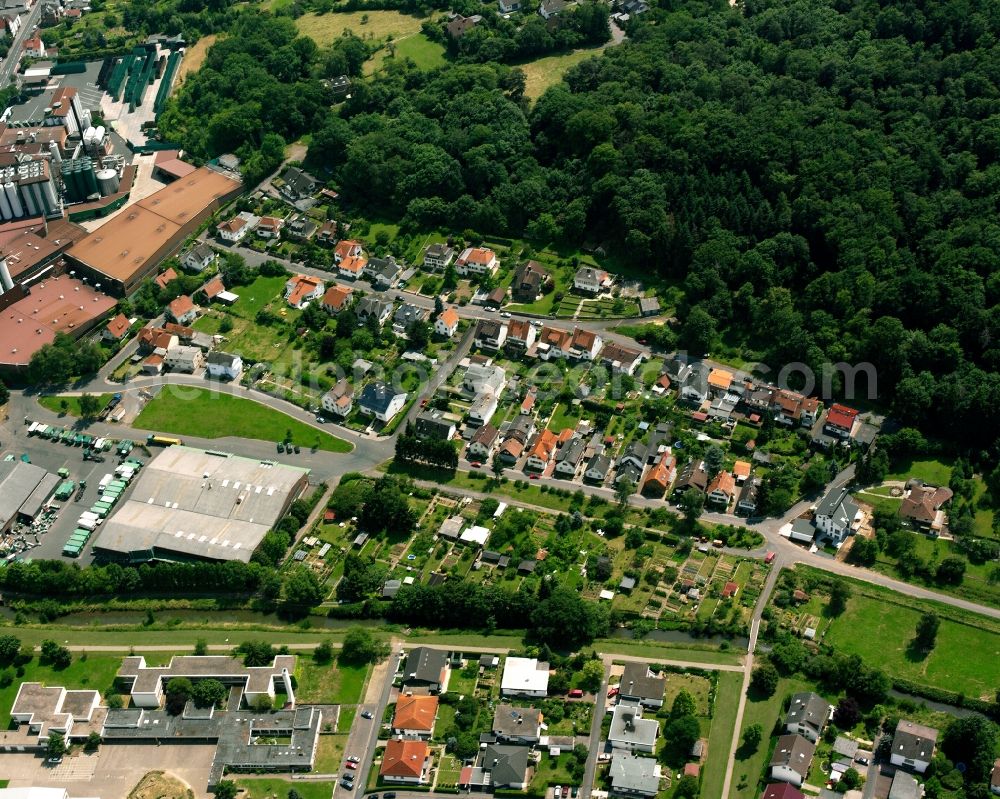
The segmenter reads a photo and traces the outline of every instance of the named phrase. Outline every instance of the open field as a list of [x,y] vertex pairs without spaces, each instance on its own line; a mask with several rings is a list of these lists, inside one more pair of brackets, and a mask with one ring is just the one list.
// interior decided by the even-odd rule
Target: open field
[[336,662],[326,665],[318,665],[308,656],[299,657],[296,670],[296,678],[298,685],[296,696],[299,702],[309,702],[327,704],[355,704],[360,702],[363,688],[369,672],[369,666],[340,666]]
[[952,467],[937,459],[918,460],[904,459],[894,463],[892,472],[886,475],[886,481],[896,480],[905,481],[913,477],[918,478],[932,485],[947,486],[950,480]]
[[[952,614],[951,609],[905,597],[906,606],[894,604],[883,597],[862,594],[855,586],[846,611],[830,623],[824,642],[842,652],[860,655],[869,664],[883,669],[890,675],[980,698],[992,699],[1000,682],[1000,635],[989,620],[968,614],[968,618]],[[919,616],[927,610],[935,610],[941,619],[936,646],[926,658],[910,650]],[[862,628],[866,634],[857,634]]]
[[299,32],[310,37],[320,46],[327,46],[348,30],[365,39],[384,40],[388,38],[397,39],[419,32],[423,21],[420,17],[408,15],[395,11],[371,10],[373,11],[336,12],[324,14],[306,13],[295,22]]
[[194,44],[186,48],[184,55],[175,80],[176,85],[179,85],[182,80],[189,74],[197,71],[203,64],[207,55],[208,50],[215,42],[219,37],[215,34],[211,34],[203,37]]
[[388,48],[384,48],[375,54],[364,66],[365,74],[372,74],[380,69],[388,62],[395,60],[401,61],[407,59],[411,59],[419,69],[426,70],[432,69],[442,66],[446,63],[444,56],[445,50],[443,46],[430,40],[421,31],[411,35],[394,40],[394,55],[391,55]]
[[317,446],[322,450],[339,453],[351,452],[352,445],[345,441],[256,402],[204,389],[185,388],[183,394],[165,390],[145,407],[135,421],[136,428],[160,432],[216,439],[220,434],[265,440],[281,441],[285,439],[287,430],[291,432],[292,440],[302,446]]
[[606,45],[601,47],[578,49],[571,52],[559,55],[548,56],[518,66],[526,75],[526,82],[525,95],[533,100],[538,99],[547,88],[561,81],[566,72],[573,66],[593,56],[599,56]]
[[[71,416],[79,417],[82,415],[80,409],[80,400],[79,396],[70,396],[53,395],[38,397],[38,401],[41,406],[55,413],[62,413],[61,403],[64,399],[68,405],[66,413]],[[111,394],[96,394],[100,404],[100,408],[103,408],[111,398]]]

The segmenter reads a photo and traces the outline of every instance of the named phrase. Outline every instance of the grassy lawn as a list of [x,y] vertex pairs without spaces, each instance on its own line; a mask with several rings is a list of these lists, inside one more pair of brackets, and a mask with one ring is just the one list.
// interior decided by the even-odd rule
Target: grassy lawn
[[742,674],[734,672],[720,672],[719,677],[718,692],[715,703],[715,711],[712,719],[708,745],[708,755],[702,770],[703,778],[702,797],[720,797],[721,793],[735,721],[739,695],[742,685]]
[[303,799],[330,799],[335,784],[331,782],[314,782],[303,780],[292,781],[278,778],[252,777],[241,777],[236,780],[237,786],[245,791],[244,799],[270,799],[274,797],[281,799],[287,796],[289,791],[294,788]]
[[[64,399],[68,405],[66,412],[69,415],[77,417],[81,416],[79,396],[72,396],[53,395],[38,397],[38,401],[41,406],[55,413],[62,413],[61,403]],[[99,407],[102,409],[111,398],[112,394],[107,393],[96,395],[100,403]]]
[[444,46],[430,40],[421,32],[398,39],[394,40],[394,55],[390,53],[388,47],[381,50],[365,63],[364,68],[366,74],[371,74],[384,67],[386,63],[395,60],[402,61],[409,58],[419,69],[428,70],[446,65]]
[[530,789],[533,793],[540,794],[550,785],[561,785],[572,784],[572,778],[567,766],[572,756],[567,752],[556,758],[550,757],[547,752],[543,752],[530,785]]
[[37,654],[24,668],[24,676],[15,680],[5,688],[0,689],[0,720],[6,729],[10,721],[10,712],[20,686],[21,682],[40,682],[48,686],[62,686],[72,689],[93,689],[103,694],[112,693],[114,678],[121,664],[121,656],[88,654],[85,660],[74,652],[73,660],[69,667],[63,670],[56,670],[46,665],[39,665]]
[[[855,591],[844,614],[832,622],[826,634],[826,643],[842,652],[859,654],[868,664],[880,667],[890,674],[944,689],[961,692],[971,696],[992,699],[1000,682],[1000,635],[983,625],[965,624],[947,617],[944,611],[938,611],[941,618],[936,647],[926,658],[912,654],[909,649],[920,615],[926,608],[917,600],[906,598],[907,607],[889,603],[873,596],[864,596]],[[865,635],[857,635],[859,629],[867,630]]]
[[327,46],[340,37],[345,31],[349,30],[359,37],[381,40],[391,37],[397,39],[420,32],[423,19],[393,11],[375,11],[337,12],[324,14],[306,13],[295,22],[299,32],[312,38],[319,46]]
[[236,315],[252,320],[260,310],[279,295],[283,293],[287,278],[280,276],[260,276],[248,285],[235,287],[233,291],[240,297],[231,307],[231,311]]
[[314,770],[320,773],[335,773],[339,768],[344,756],[344,747],[348,738],[348,734],[326,734],[319,737]]
[[448,692],[463,695],[470,695],[474,694],[478,673],[478,662],[474,660],[470,659],[467,666],[462,669],[452,669],[450,673],[448,684]]
[[928,460],[906,460],[895,461],[892,472],[886,475],[886,481],[894,480],[905,481],[913,477],[919,478],[932,485],[945,486],[949,485],[952,467],[936,459]]
[[296,693],[298,701],[304,702],[339,704],[356,704],[360,701],[363,688],[369,672],[368,666],[341,666],[335,663],[327,665],[317,665],[311,658],[301,657],[298,662],[296,677],[298,685]]
[[683,690],[687,691],[695,701],[698,715],[708,715],[709,707],[709,693],[712,685],[707,678],[699,675],[668,673],[665,694],[665,707],[670,708],[679,693]]
[[577,49],[569,53],[544,57],[520,66],[526,77],[525,95],[533,100],[541,96],[547,88],[561,81],[566,72],[573,66],[591,57],[600,55],[603,47]]
[[[784,699],[797,692],[814,689],[810,683],[801,679],[781,679],[774,695],[766,699],[748,698],[744,712],[741,733],[754,723],[759,723],[765,732],[765,736],[773,729],[780,713]],[[759,795],[758,780],[762,774],[770,751],[768,738],[766,736],[755,751],[747,752],[742,747],[738,748],[729,799],[754,799]],[[715,793],[704,792],[703,796],[719,796],[721,789],[721,778]],[[729,739],[722,744],[728,759]],[[704,772],[707,780],[711,779],[707,768]],[[710,742],[709,761],[712,757],[712,746]],[[722,704],[717,701],[717,709]]]
[[339,453],[350,452],[354,447],[345,441],[256,402],[226,394],[188,387],[176,391],[167,386],[154,400],[147,404],[134,423],[134,427],[158,432],[212,438],[231,436],[277,441],[285,440],[286,431],[291,431],[293,441],[307,447],[317,445],[319,449]]

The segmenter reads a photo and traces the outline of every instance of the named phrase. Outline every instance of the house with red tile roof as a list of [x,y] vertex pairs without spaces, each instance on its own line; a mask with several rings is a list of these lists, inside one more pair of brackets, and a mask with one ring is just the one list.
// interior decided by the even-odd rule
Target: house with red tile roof
[[339,276],[346,279],[356,280],[361,279],[368,261],[367,257],[362,254],[347,256],[339,262],[337,267]]
[[456,310],[452,307],[448,307],[441,313],[435,321],[435,332],[439,335],[449,338],[453,337],[457,330],[459,322],[459,317]]
[[353,292],[352,288],[336,284],[329,287],[323,297],[322,306],[324,310],[333,315],[338,313],[349,305]]
[[324,283],[318,278],[305,275],[296,275],[287,281],[285,288],[285,299],[291,307],[299,309],[303,308],[312,300],[323,296],[325,289]]
[[438,709],[438,696],[404,694],[397,699],[392,724],[392,734],[418,738],[428,738],[432,735]]
[[709,484],[706,490],[707,498],[707,502],[722,507],[727,507],[731,502],[735,492],[735,478],[728,472],[721,470]]
[[497,270],[499,263],[495,254],[491,249],[483,247],[467,247],[460,255],[455,264],[455,270],[460,275],[471,275],[494,274]]
[[226,291],[226,288],[221,277],[217,275],[212,278],[202,287],[201,291],[208,302],[215,300],[218,296]]
[[834,436],[844,439],[852,437],[854,426],[860,411],[835,402],[830,408],[824,423],[824,431]]
[[672,454],[665,452],[660,456],[655,464],[650,470],[643,482],[641,493],[648,497],[664,497],[676,476],[676,460]]
[[130,327],[129,319],[120,313],[110,320],[102,333],[102,337],[106,340],[113,341],[120,341],[128,334]]
[[545,469],[555,452],[558,442],[558,438],[554,432],[544,428],[537,436],[530,448],[525,465],[526,469],[541,471]]
[[569,357],[579,360],[588,361],[592,361],[596,358],[602,347],[603,341],[599,335],[592,331],[579,328],[574,328],[569,350]]
[[154,283],[161,288],[165,288],[171,281],[175,280],[178,276],[177,272],[173,268],[169,268],[154,278]]
[[168,306],[166,315],[178,324],[187,325],[194,321],[197,317],[197,308],[190,297],[186,295],[182,295],[174,299]]
[[344,259],[361,256],[363,250],[361,244],[354,240],[345,239],[338,242],[334,250],[334,262],[339,265]]
[[387,742],[379,774],[385,782],[412,784],[423,784],[427,779],[430,765],[428,744],[424,740],[392,739]]

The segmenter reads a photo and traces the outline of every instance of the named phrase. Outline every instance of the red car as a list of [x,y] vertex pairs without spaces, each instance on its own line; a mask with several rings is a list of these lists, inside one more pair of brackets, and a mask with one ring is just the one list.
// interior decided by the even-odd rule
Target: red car
[[618,695],[620,690],[618,686],[613,686],[609,689],[607,695],[609,699]]
[[470,466],[474,468],[479,468],[483,465],[482,464],[481,462],[476,461],[470,463]]
[[776,552],[770,551],[772,552],[768,552],[765,558],[765,563],[769,564],[773,562],[776,556]]
[[530,478],[528,479],[535,480],[539,479],[539,475],[534,473],[533,473],[528,477]]
[[346,768],[353,770],[357,769],[357,763],[350,761],[346,763]]

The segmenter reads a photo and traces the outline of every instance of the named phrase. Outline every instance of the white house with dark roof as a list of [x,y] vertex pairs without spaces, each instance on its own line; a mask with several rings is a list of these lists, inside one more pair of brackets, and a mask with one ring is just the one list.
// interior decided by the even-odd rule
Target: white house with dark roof
[[208,375],[219,379],[234,380],[239,378],[243,368],[241,356],[217,350],[210,351],[205,359]]
[[655,751],[657,739],[660,731],[659,722],[656,718],[643,718],[641,704],[629,702],[621,702],[614,707],[607,741],[614,750],[651,753]]
[[817,506],[814,518],[814,523],[821,536],[830,540],[835,546],[839,546],[849,535],[853,535],[859,528],[863,519],[863,513],[855,502],[846,488],[835,489],[828,492]]
[[830,706],[828,702],[813,692],[802,692],[792,696],[788,712],[785,718],[785,729],[787,733],[801,735],[815,744],[822,734],[829,716]]
[[372,381],[365,386],[359,399],[359,408],[363,414],[374,417],[378,420],[387,423],[405,406],[407,399],[407,393],[397,391],[387,384],[381,381]]
[[903,767],[921,774],[926,771],[934,755],[938,733],[936,729],[900,718],[892,741],[890,761],[893,765]]
[[796,787],[801,787],[807,777],[813,755],[815,751],[815,745],[800,735],[794,734],[781,735],[777,740],[769,767],[770,777],[775,780],[792,784]]

